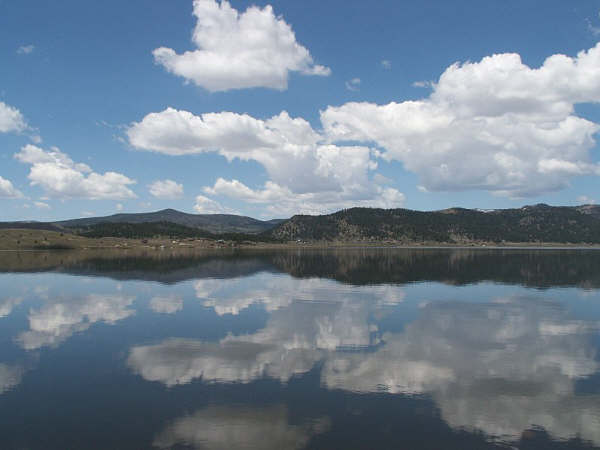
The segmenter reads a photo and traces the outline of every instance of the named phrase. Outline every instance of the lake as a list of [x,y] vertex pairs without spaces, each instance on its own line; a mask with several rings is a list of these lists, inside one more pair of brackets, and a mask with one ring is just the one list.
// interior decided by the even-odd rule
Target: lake
[[459,249],[340,249],[326,250],[113,253],[107,252],[0,252],[0,449],[305,449],[600,449],[600,250]]

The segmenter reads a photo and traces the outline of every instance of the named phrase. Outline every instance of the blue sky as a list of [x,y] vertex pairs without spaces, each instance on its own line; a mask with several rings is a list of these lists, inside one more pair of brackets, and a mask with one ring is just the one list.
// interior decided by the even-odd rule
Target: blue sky
[[76,1],[0,0],[0,220],[41,220],[175,208],[189,212],[233,212],[261,218],[284,217],[297,213],[324,213],[355,205],[430,210],[456,206],[502,209],[540,202],[565,205],[599,201],[600,158],[597,143],[600,93],[600,4],[596,1],[385,1],[219,2],[212,0]]

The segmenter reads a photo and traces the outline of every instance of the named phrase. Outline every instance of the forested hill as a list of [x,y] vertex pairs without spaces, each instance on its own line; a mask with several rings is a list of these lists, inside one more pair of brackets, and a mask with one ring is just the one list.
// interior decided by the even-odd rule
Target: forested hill
[[103,223],[126,223],[133,224],[167,222],[187,227],[200,229],[212,233],[259,233],[267,230],[280,223],[281,220],[262,221],[250,217],[225,214],[190,214],[171,209],[165,209],[159,211],[147,213],[122,213],[109,216],[84,218],[55,222],[55,225],[68,228],[83,228]]
[[405,209],[350,208],[328,215],[317,216],[297,215],[266,232],[275,239],[288,240],[327,241],[397,241],[404,243],[437,242],[444,243],[505,242],[591,243],[600,244],[600,206],[590,205],[571,207],[554,207],[542,204],[513,209],[493,210],[486,211],[457,208],[431,212],[423,212]]

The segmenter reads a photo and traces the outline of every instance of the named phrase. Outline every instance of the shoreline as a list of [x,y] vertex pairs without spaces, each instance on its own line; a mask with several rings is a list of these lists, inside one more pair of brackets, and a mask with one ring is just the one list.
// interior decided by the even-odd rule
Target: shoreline
[[429,241],[423,242],[377,241],[330,241],[272,242],[246,241],[240,242],[195,238],[172,239],[167,237],[144,239],[116,238],[117,237],[91,238],[75,235],[50,231],[23,229],[0,229],[0,252],[9,252],[88,251],[127,251],[132,250],[137,251],[210,250],[234,250],[238,249],[277,250],[326,249],[453,249],[524,250],[563,249],[600,250],[600,244],[563,243],[559,242],[506,242],[502,243],[479,241],[454,243]]

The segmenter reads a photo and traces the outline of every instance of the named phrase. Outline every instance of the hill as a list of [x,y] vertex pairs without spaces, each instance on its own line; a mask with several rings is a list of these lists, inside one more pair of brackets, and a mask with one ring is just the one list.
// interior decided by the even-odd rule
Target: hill
[[541,204],[514,209],[492,210],[485,211],[457,208],[428,212],[399,209],[351,208],[327,215],[317,216],[297,215],[265,233],[276,239],[288,241],[292,240],[353,242],[362,241],[396,241],[402,243],[417,243],[430,242],[466,244],[475,242],[570,243],[600,243],[600,206],[588,205],[573,207],[554,207]]
[[84,218],[54,222],[51,224],[65,228],[83,228],[102,223],[131,223],[129,224],[168,222],[213,233],[261,233],[279,224],[282,220],[261,221],[250,217],[225,214],[190,214],[171,209],[166,209],[149,213],[124,213],[108,216]]
[[60,232],[65,230],[61,227],[49,222],[40,222],[32,221],[28,222],[22,221],[13,221],[11,222],[0,222],[0,230],[5,229],[21,229],[36,230],[53,231]]
[[274,242],[273,238],[263,233],[259,234],[242,233],[236,232],[213,233],[197,228],[190,227],[170,222],[119,223],[103,222],[75,229],[78,235],[89,238],[102,238],[109,237],[129,239],[141,239],[167,237],[174,239],[195,238],[210,239],[215,241],[220,240],[226,240],[236,242],[250,241],[257,242]]
[[239,242],[244,240],[270,242],[278,241],[381,242],[387,241],[402,244],[443,243],[455,244],[512,243],[533,243],[600,244],[600,205],[585,205],[570,207],[555,207],[542,204],[513,209],[483,210],[457,208],[428,212],[403,209],[352,208],[321,216],[296,215],[287,220],[261,221],[250,217],[220,214],[189,214],[170,209],[149,213],[125,214],[51,222],[0,222],[0,229],[13,228],[73,233],[92,238],[110,237],[121,238],[144,238],[162,236],[232,240]]

